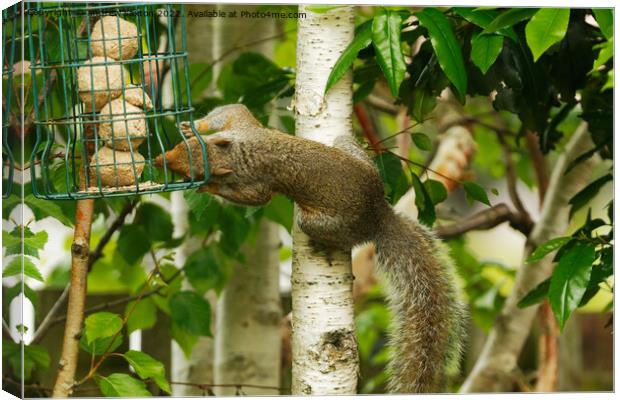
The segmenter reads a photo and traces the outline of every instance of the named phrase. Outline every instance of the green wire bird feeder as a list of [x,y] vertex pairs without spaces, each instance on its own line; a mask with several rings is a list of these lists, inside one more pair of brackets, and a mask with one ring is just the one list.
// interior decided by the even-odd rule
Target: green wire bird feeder
[[[165,162],[161,168],[155,167],[155,158],[183,142],[188,148],[189,166],[203,164],[208,172],[206,146],[196,131],[192,131],[202,146],[202,156],[192,158],[187,139],[179,130],[180,121],[193,121],[185,32],[185,13],[182,5],[119,3],[60,3],[28,2],[25,14],[29,40],[28,46],[33,95],[36,130],[36,142],[30,160],[31,182],[35,196],[48,199],[74,199],[116,197],[185,189],[201,186],[209,177],[191,177],[185,180],[168,169]],[[180,31],[181,38],[174,37]]]
[[15,106],[15,95],[13,87],[13,76],[15,59],[17,36],[17,24],[14,22],[18,16],[19,4],[6,9],[2,11],[3,24],[2,35],[2,93],[3,98],[2,105],[2,177],[3,181],[2,192],[2,197],[7,198],[11,194],[14,174],[14,160],[11,148],[11,143],[16,143],[18,139],[15,135],[9,135],[9,131],[11,126],[11,113]]

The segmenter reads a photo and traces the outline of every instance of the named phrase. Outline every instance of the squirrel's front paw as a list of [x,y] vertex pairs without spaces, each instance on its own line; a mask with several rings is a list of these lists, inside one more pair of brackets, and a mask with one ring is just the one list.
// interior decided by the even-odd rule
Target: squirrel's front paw
[[180,129],[182,133],[185,137],[189,137],[194,136],[193,129],[192,131],[192,126],[190,121],[183,121],[181,122],[180,123]]

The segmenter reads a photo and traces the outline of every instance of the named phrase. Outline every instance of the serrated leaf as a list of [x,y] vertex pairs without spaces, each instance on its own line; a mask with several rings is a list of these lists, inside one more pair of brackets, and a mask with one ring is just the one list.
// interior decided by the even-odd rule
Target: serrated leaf
[[358,52],[371,44],[372,32],[372,21],[367,21],[359,27],[352,42],[347,47],[339,57],[331,71],[326,84],[325,93],[327,93],[344,75],[349,69],[357,57]]
[[573,216],[573,214],[587,204],[598,194],[600,190],[605,184],[613,179],[613,177],[611,174],[607,174],[591,183],[579,192],[572,197],[569,201],[571,208],[569,214],[569,218]]
[[211,313],[211,308],[209,303],[197,293],[189,291],[181,291],[173,295],[170,299],[171,319],[180,328],[193,335],[206,336],[212,336],[210,329]]
[[520,22],[531,17],[538,12],[538,8],[512,8],[500,14],[485,28],[484,33],[493,33],[505,28],[511,27]]
[[415,202],[418,209],[418,221],[422,224],[431,227],[435,221],[436,217],[433,201],[432,201],[430,196],[427,192],[424,186],[418,176],[414,173],[412,173],[412,185],[414,189],[416,195]]
[[91,354],[98,355],[102,355],[108,352],[112,352],[122,345],[123,341],[123,334],[118,335],[114,337],[100,338],[96,339],[89,344],[87,340],[85,335],[82,335],[79,343],[81,348],[85,351]]
[[[22,292],[22,282],[19,282],[7,289],[6,294],[6,298],[7,304],[11,304],[9,303]],[[25,297],[28,298],[33,305],[37,305],[38,297],[37,292],[24,283],[23,286]]]
[[32,194],[28,194],[24,200],[25,204],[31,209],[37,220],[41,220],[47,217],[55,218],[63,224],[69,227],[73,226],[73,220],[68,216],[67,216],[63,210],[56,202],[37,198]]
[[563,246],[571,240],[572,240],[572,237],[559,237],[550,240],[537,247],[533,253],[527,258],[526,263],[530,264],[538,261],[545,257],[546,255]]
[[448,194],[447,190],[444,185],[440,182],[432,179],[427,179],[423,184],[432,201],[434,205],[438,204],[445,200],[446,200]]
[[478,201],[491,207],[491,205],[485,190],[479,185],[473,182],[464,182],[463,187],[466,193],[467,197],[470,201]]
[[104,338],[111,337],[120,331],[123,325],[122,319],[116,314],[108,312],[100,312],[89,315],[85,320],[85,326],[84,330],[87,340],[87,344],[91,344],[95,340],[99,338]]
[[421,150],[425,151],[429,151],[432,150],[432,142],[430,138],[426,135],[422,133],[417,132],[419,133],[414,133],[411,135],[413,143]]
[[128,350],[123,356],[134,369],[137,375],[144,380],[151,379],[165,392],[169,394],[171,393],[170,386],[166,378],[164,365],[147,354],[140,351]]
[[[32,278],[41,282],[43,282],[44,278],[39,270],[30,259],[29,257],[23,257],[23,268],[24,276]],[[2,276],[4,277],[8,277],[17,275],[21,275],[22,271],[22,257],[16,257],[4,268]]]
[[183,269],[188,280],[195,289],[202,294],[206,293],[208,290],[215,289],[218,293],[224,286],[228,279],[227,268],[228,270],[227,262],[216,250],[213,246],[209,246],[200,249],[191,254],[186,261]]
[[592,269],[592,265],[595,259],[595,250],[594,246],[588,243],[577,243],[562,256],[552,275],[549,290],[549,299],[555,316],[561,329],[563,329],[565,323],[571,314],[578,306],[588,286]]
[[402,53],[400,37],[401,33],[402,17],[397,13],[392,11],[388,11],[384,13],[376,16],[372,19],[372,42],[375,49],[377,61],[381,68],[386,78],[388,85],[393,96],[397,98],[400,86],[405,76],[406,69],[406,65],[403,53]]
[[131,309],[132,311],[127,320],[127,332],[130,333],[136,330],[143,329],[149,329],[153,327],[157,320],[157,309],[155,304],[150,298],[143,298],[138,303],[132,302],[128,303],[125,310],[126,317]]
[[613,28],[613,10],[605,8],[593,8],[592,11],[598,24],[602,34],[609,40],[614,35]]
[[161,207],[153,203],[142,203],[136,212],[136,216],[134,220],[134,225],[140,225],[146,232],[150,241],[167,241],[172,240],[173,226],[170,214]]
[[145,383],[132,377],[128,374],[114,373],[106,377],[102,376],[97,377],[97,383],[103,395],[107,397],[149,397],[153,395],[146,389]]
[[170,330],[171,336],[177,343],[182,350],[187,360],[192,356],[192,350],[198,339],[198,336],[189,333],[184,329],[176,325],[173,320]]
[[427,8],[422,11],[415,13],[421,25],[427,29],[434,50],[441,68],[457,90],[461,102],[464,101],[467,90],[467,76],[460,45],[456,38],[452,25],[443,13],[434,8]]
[[133,265],[142,257],[147,253],[150,248],[151,244],[148,233],[146,231],[143,226],[135,224],[126,224],[121,229],[117,241],[117,246],[116,251],[120,253],[128,264]]
[[570,9],[566,8],[543,8],[536,12],[536,13],[527,24],[525,29],[526,41],[533,55],[535,61],[550,47],[564,38],[567,29],[570,16]]
[[612,37],[603,43],[594,47],[595,49],[600,48],[597,58],[594,63],[591,71],[595,71],[597,70],[606,63],[613,57],[614,51],[614,38]]
[[529,292],[518,302],[517,306],[520,308],[525,308],[537,304],[547,297],[551,280],[552,279],[548,278],[540,283],[533,289]]
[[482,33],[472,37],[471,46],[471,58],[473,63],[480,69],[483,74],[486,74],[489,68],[494,64],[502,50],[503,46],[503,37],[498,35]]

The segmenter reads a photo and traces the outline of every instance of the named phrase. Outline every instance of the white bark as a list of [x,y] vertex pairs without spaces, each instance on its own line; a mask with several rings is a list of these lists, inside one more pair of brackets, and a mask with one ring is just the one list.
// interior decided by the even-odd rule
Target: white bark
[[[540,261],[532,264],[523,264],[516,277],[513,290],[507,300],[490,333],[480,356],[471,373],[461,388],[460,392],[500,392],[510,390],[514,383],[514,371],[517,367],[517,361],[538,309],[537,305],[522,309],[517,308],[518,301],[539,283],[551,275],[554,266],[552,253]],[[536,223],[528,239],[524,253],[525,260],[537,246],[555,237],[563,235],[568,227],[568,200],[586,184],[595,160],[591,159],[580,164],[565,176],[565,169],[570,161],[587,149],[593,146],[585,123],[582,123],[567,144],[564,152],[555,165],[542,209],[541,218]]]
[[[278,225],[264,219],[260,224],[256,243],[245,245],[243,251],[247,263],[236,265],[232,278],[219,298],[216,318],[214,383],[270,386],[276,388],[280,386],[280,359],[281,345],[280,326],[282,314],[279,292],[279,248]],[[242,386],[243,393],[249,395],[276,395],[280,392],[276,389],[255,388],[247,386]],[[236,387],[214,387],[214,393],[219,396],[235,395]]]
[[[293,334],[292,343],[292,395],[356,394],[358,366],[357,344],[355,340],[352,289],[351,252],[333,252],[328,255],[314,251],[305,235],[296,224],[293,228],[292,319]],[[351,75],[347,74],[324,96],[326,81],[335,62],[352,39],[354,32],[354,17],[352,7],[343,7],[321,14],[316,14],[301,5],[298,11],[306,13],[306,18],[299,20],[298,29],[296,89],[293,104],[296,114],[296,133],[300,136],[330,145],[338,135],[352,135],[352,106]]]

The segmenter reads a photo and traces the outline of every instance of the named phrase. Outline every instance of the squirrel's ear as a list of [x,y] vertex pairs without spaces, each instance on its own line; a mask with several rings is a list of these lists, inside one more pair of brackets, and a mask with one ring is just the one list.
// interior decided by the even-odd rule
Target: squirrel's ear
[[228,168],[221,167],[219,168],[215,168],[215,169],[211,171],[211,174],[215,176],[223,176],[228,175],[234,172],[233,170]]

